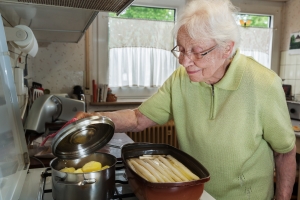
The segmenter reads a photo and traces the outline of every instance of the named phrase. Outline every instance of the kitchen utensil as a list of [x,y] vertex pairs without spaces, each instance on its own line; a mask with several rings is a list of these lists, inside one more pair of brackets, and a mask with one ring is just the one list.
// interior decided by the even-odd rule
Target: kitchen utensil
[[[82,119],[81,119],[67,125],[59,131],[57,133],[52,142],[52,153],[57,157],[50,162],[50,166],[52,170],[52,192],[53,198],[57,200],[72,199],[76,200],[87,199],[111,199],[114,193],[115,177],[115,170],[116,158],[112,155],[104,153],[94,153],[94,152],[107,144],[111,139],[114,133],[114,124],[109,118],[102,116],[94,116]],[[86,173],[70,173],[60,172],[61,168],[68,167],[81,168],[86,163],[90,161],[97,161],[102,163],[102,165],[109,165],[110,167],[104,170]]]
[[44,95],[44,91],[40,89],[33,89],[33,93],[32,100],[34,101],[39,97],[42,95]]
[[32,82],[32,88],[42,88],[42,84],[36,82]]
[[[103,153],[95,153],[86,157],[72,160],[68,160],[56,158],[50,162],[50,166],[52,170],[52,195],[55,200],[63,200],[70,199],[75,200],[92,199],[107,200],[112,198],[114,193],[115,179],[115,165],[117,161],[115,157],[109,154]],[[94,172],[84,173],[70,173],[60,172],[59,170],[65,167],[74,167],[75,169],[80,168],[89,161],[96,161],[101,162],[103,166],[106,165],[111,166],[104,170]]]
[[[210,180],[210,176],[209,173],[204,166],[195,159],[189,155],[184,152],[169,145],[163,144],[139,143],[134,143],[130,144],[127,144],[122,147],[122,159],[125,166],[125,169],[128,181],[132,189],[139,200],[159,200],[157,199],[172,200],[176,199],[185,200],[196,200],[200,199],[204,189],[204,183]],[[201,178],[200,180],[196,180],[187,182],[163,183],[155,183],[147,181],[132,170],[127,163],[126,160],[130,158],[135,158],[143,155],[171,155],[174,157],[189,169],[195,174]]]

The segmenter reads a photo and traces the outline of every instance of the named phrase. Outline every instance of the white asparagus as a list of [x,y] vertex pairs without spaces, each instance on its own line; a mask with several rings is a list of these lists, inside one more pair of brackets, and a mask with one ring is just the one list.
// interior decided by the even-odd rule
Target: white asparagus
[[127,162],[131,169],[135,172],[136,172],[136,171],[133,165],[132,164],[130,159],[128,159]]
[[137,173],[139,175],[146,180],[148,180],[140,171],[136,170],[134,166],[132,165],[131,160],[132,159],[128,159],[127,162],[133,171]]
[[135,169],[143,174],[146,178],[146,180],[150,181],[151,182],[158,182],[156,178],[147,170],[135,161],[136,160],[130,159],[131,164],[135,167]]
[[138,170],[134,171],[144,179],[147,180],[149,179],[143,175],[143,173]]
[[159,172],[156,170],[149,164],[145,162],[144,161],[137,158],[134,158],[136,159],[132,159],[135,161],[147,170],[156,178],[158,182],[165,182],[163,178],[161,177]]
[[131,162],[131,160],[127,160],[127,162],[133,171],[140,175],[140,176],[146,180],[148,179],[139,171],[135,169]]
[[184,181],[189,181],[189,179],[184,176],[181,172],[174,167],[172,165],[169,161],[162,156],[158,156],[158,159],[162,162],[168,167],[170,168],[170,171],[171,169],[173,173],[177,175],[175,176],[177,176]]
[[148,163],[158,171],[162,174],[162,178],[167,182],[175,182],[175,180],[170,176],[168,174],[163,168],[158,165],[160,164],[156,164],[153,160],[146,160],[147,164]]
[[176,182],[180,182],[184,181],[182,180],[176,175],[170,170],[172,169],[170,169],[162,162],[157,158],[154,160],[159,163],[159,167],[160,166],[166,171],[168,175],[172,177],[172,179]]
[[177,159],[170,155],[167,155],[167,158],[171,160],[180,171],[185,174],[193,180],[199,180],[200,178],[192,172],[185,166],[179,161]]
[[154,157],[150,156],[139,156],[139,159],[154,159]]

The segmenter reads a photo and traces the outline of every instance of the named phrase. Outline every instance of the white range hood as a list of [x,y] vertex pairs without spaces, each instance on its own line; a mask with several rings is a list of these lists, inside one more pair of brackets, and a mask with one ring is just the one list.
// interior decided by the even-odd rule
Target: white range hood
[[106,12],[114,12],[119,14],[129,6],[134,0],[69,0],[67,1],[61,0],[0,0],[0,11],[4,25],[6,26],[13,27],[17,25],[25,25],[31,28],[38,42],[55,42],[78,43],[85,32],[97,15],[99,11]]

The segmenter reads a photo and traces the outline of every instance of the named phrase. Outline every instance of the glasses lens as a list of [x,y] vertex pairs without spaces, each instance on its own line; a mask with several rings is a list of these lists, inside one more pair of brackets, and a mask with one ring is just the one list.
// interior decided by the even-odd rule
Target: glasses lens
[[179,58],[180,54],[179,47],[178,46],[172,50],[173,55],[178,58]]

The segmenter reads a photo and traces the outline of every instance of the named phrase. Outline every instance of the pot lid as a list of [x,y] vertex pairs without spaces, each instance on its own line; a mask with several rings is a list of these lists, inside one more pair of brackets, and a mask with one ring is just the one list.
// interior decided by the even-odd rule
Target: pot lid
[[98,150],[104,146],[110,141],[113,136],[114,132],[114,123],[108,117],[102,116],[91,116],[93,117],[84,118],[76,121],[68,125],[59,131],[53,139],[52,144],[52,153],[57,157],[63,159],[75,159],[87,156],[92,153]]

